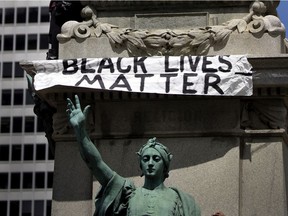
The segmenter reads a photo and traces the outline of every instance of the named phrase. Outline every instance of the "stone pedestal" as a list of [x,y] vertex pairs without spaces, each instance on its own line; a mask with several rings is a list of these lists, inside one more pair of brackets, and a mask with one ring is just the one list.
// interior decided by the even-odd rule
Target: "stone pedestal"
[[54,181],[53,184],[53,202],[52,215],[79,215],[79,209],[82,215],[93,215],[92,209],[93,205],[91,201],[92,193],[92,176],[90,171],[80,156],[78,149],[78,145],[75,141],[73,142],[62,142],[60,141],[56,143],[55,154]]
[[[286,215],[287,208],[286,183],[287,163],[285,163],[286,158],[285,130],[242,130],[241,125],[245,109],[246,101],[238,98],[198,98],[188,96],[184,97],[161,97],[154,95],[136,94],[128,95],[118,92],[105,96],[98,93],[82,92],[78,93],[83,103],[82,108],[87,104],[92,104],[89,124],[91,137],[106,163],[122,176],[129,178],[139,187],[143,185],[143,180],[140,176],[139,162],[136,153],[143,144],[151,137],[156,136],[160,142],[164,143],[173,154],[170,176],[165,182],[167,186],[174,186],[194,196],[202,210],[202,215],[209,215],[220,209],[227,215],[248,215],[252,214],[261,215],[265,212],[269,212],[273,215]],[[49,100],[54,101],[57,97],[58,105],[58,110],[63,112],[54,116],[54,124],[58,125],[53,137],[56,141],[55,170],[55,180],[53,200],[53,215],[71,215],[88,214],[94,211],[93,200],[100,186],[96,180],[92,185],[90,172],[81,160],[73,132],[65,120],[65,97],[71,97],[77,92],[71,92],[64,94],[50,94]],[[268,104],[270,99],[260,99]],[[253,116],[250,120],[256,121]],[[274,98],[273,104],[277,104]],[[254,99],[250,101],[258,101]]]
[[240,167],[241,176],[240,181],[240,215],[263,215],[267,214],[274,215],[287,215],[287,198],[286,191],[285,172],[287,172],[287,167],[283,166],[285,158],[287,158],[286,152],[287,144],[285,144],[281,135],[278,137],[266,137],[270,132],[266,131],[256,135],[261,137],[253,137],[245,139],[242,147]]

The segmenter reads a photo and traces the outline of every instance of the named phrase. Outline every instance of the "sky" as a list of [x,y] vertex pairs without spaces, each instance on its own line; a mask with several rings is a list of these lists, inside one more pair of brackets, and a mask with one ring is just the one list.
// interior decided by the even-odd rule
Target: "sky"
[[288,31],[287,33],[288,29],[288,0],[281,0],[281,1],[277,9],[278,13],[278,15],[280,18],[283,24],[285,25],[286,29],[286,38],[288,38]]

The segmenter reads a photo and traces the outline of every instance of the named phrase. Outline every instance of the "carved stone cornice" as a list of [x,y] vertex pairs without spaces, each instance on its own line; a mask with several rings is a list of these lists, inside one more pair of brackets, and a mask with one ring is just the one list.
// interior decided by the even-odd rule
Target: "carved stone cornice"
[[100,22],[97,18],[97,12],[95,8],[88,5],[82,11],[82,16],[86,19],[83,22],[71,21],[66,22],[62,27],[61,33],[57,37],[60,42],[64,43],[72,38],[79,40],[84,40],[91,37],[97,38],[106,36],[114,47],[121,47],[127,50],[131,56],[144,55],[148,56],[163,55],[206,55],[212,46],[224,47],[232,33],[239,34],[244,32],[248,32],[255,36],[260,37],[266,32],[274,36],[285,33],[285,28],[278,17],[273,15],[265,15],[267,11],[267,7],[263,2],[255,1],[251,6],[248,14],[241,19],[233,19],[226,22],[221,25],[189,29],[176,29],[172,30],[168,29],[148,30],[142,29],[120,28],[112,24]]

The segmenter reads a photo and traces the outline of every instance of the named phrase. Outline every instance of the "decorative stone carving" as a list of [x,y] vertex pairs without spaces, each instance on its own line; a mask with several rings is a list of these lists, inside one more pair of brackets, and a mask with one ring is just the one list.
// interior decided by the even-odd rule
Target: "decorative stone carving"
[[281,22],[278,17],[270,15],[264,16],[266,17],[260,16],[254,16],[256,15],[252,16],[252,20],[248,25],[248,30],[252,33],[254,34],[268,32],[271,34],[276,35],[280,34],[285,31],[285,27],[284,26]]
[[111,44],[117,47],[123,47],[127,49],[131,55],[144,55],[148,56],[159,55],[203,55],[207,53],[212,46],[224,47],[230,36],[233,32],[239,33],[248,32],[259,35],[268,32],[275,35],[285,32],[284,26],[277,16],[271,15],[263,16],[267,11],[267,6],[262,2],[256,1],[251,5],[249,14],[241,19],[233,19],[221,25],[215,26],[211,26],[200,28],[184,30],[171,30],[167,29],[155,30],[146,30],[126,28],[120,28],[117,26],[106,23],[101,23],[97,18],[97,14],[96,10],[88,5],[82,11],[82,16],[86,19],[83,22],[69,21],[62,26],[62,33],[57,36],[60,42],[64,42],[72,38],[79,40],[83,40],[89,37],[100,37],[104,35],[108,37]]

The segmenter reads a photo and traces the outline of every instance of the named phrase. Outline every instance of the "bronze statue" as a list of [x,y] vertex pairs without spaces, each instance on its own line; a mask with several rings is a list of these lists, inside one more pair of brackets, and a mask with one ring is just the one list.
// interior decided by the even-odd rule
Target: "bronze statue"
[[[156,141],[156,138],[149,139],[147,143],[139,150],[138,154],[140,162],[140,167],[145,178],[143,187],[137,189],[131,181],[122,177],[113,171],[103,160],[99,152],[88,136],[85,124],[90,106],[86,106],[82,112],[79,98],[75,94],[75,106],[69,98],[67,100],[67,112],[69,120],[75,131],[79,144],[81,156],[91,170],[93,174],[102,186],[101,190],[96,197],[96,210],[93,216],[111,216],[115,215],[124,216],[142,216],[146,215],[161,216],[201,216],[200,209],[191,196],[182,192],[175,188],[169,188],[164,185],[164,181],[169,175],[169,166],[172,156],[167,147]],[[219,212],[213,215],[223,215]]]

